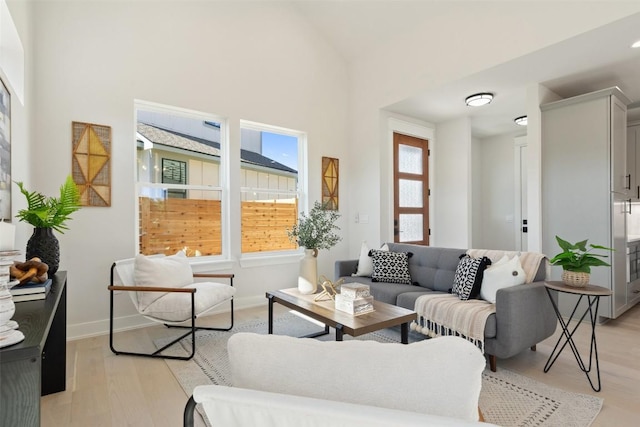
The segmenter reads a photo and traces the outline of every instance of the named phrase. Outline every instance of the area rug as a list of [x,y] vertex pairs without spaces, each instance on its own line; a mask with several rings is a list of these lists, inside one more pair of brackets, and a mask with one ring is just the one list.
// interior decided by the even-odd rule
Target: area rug
[[[499,369],[494,373],[487,369],[483,374],[483,381],[479,404],[486,422],[504,426],[586,427],[591,425],[602,407],[603,399],[589,395],[566,392],[504,369]],[[191,395],[195,386],[211,384],[229,385],[229,364],[226,343],[232,332],[199,331],[196,338],[197,342],[195,357],[189,361],[166,360],[170,369],[187,394]],[[301,336],[319,331],[321,327],[293,314],[284,314],[274,318],[274,333],[280,335]],[[355,338],[345,335],[345,339],[363,339],[384,342],[400,342],[400,332],[398,328],[392,328],[371,333]],[[250,332],[266,334],[268,330],[267,319],[249,321],[234,325],[233,332]],[[173,354],[186,355],[192,345],[190,339],[184,339],[179,347],[174,345]],[[162,339],[155,342],[158,348],[171,339]],[[335,339],[331,333],[318,339],[328,340]]]

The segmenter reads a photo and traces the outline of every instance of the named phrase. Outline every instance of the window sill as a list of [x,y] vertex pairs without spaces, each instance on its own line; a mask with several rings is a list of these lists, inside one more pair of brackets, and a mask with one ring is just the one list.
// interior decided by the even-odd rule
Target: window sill
[[240,266],[243,267],[255,267],[298,263],[302,257],[302,252],[288,252],[286,253],[273,253],[251,254],[242,255],[239,260]]
[[190,261],[190,265],[194,273],[201,273],[224,270],[231,270],[234,264],[233,261],[226,259],[221,259],[217,260],[213,259],[198,259],[195,257],[189,259]]

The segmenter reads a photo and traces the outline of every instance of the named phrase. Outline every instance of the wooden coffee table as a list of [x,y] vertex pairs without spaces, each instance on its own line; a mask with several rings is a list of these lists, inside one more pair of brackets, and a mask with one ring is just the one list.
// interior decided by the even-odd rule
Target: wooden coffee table
[[268,333],[273,334],[273,304],[278,303],[312,318],[324,324],[325,330],[305,337],[315,337],[329,333],[329,326],[336,329],[336,341],[342,341],[345,333],[354,337],[393,326],[401,325],[401,343],[408,344],[409,323],[417,318],[416,312],[378,301],[374,301],[374,311],[356,316],[335,309],[333,300],[314,302],[315,295],[301,295],[296,288],[280,290],[268,291],[266,294],[269,304],[268,317]]

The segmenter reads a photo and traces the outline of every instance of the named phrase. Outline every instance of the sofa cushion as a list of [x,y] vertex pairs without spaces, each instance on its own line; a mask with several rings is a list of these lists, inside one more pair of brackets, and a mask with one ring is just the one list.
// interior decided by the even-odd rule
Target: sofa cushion
[[389,249],[396,252],[413,252],[414,256],[409,259],[409,269],[412,280],[414,284],[437,291],[447,292],[452,286],[454,276],[459,260],[460,254],[465,253],[466,249],[447,248],[423,246],[416,247],[416,245],[399,243],[388,243]]
[[481,298],[492,303],[496,303],[496,295],[498,290],[503,288],[525,284],[525,273],[520,263],[520,257],[516,255],[510,260],[506,260],[505,262],[491,266],[485,270],[480,293]]
[[[373,272],[373,262],[372,257],[369,256],[370,249],[366,241],[362,241],[361,248],[357,266],[356,272],[352,274],[353,276],[366,277],[371,277]],[[387,245],[385,242],[379,250],[387,251],[389,250]]]
[[460,260],[455,273],[452,290],[452,293],[456,295],[462,300],[475,299],[480,293],[480,289],[482,284],[484,272],[487,266],[491,264],[491,260],[486,257],[473,258],[467,255],[461,255]]
[[413,254],[409,252],[395,252],[379,250],[371,250],[369,253],[373,261],[373,271],[371,277],[373,281],[392,283],[411,284],[411,278],[409,270],[409,259]]

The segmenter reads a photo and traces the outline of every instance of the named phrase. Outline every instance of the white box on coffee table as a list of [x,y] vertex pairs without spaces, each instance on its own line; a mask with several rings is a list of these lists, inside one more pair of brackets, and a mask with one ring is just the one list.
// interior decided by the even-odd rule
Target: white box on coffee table
[[340,294],[345,297],[353,299],[366,297],[370,297],[370,289],[369,285],[358,283],[347,283],[340,286]]
[[342,311],[354,315],[362,314],[374,311],[373,301],[374,301],[373,297],[371,296],[353,299],[340,294],[335,295],[335,306],[336,310]]

